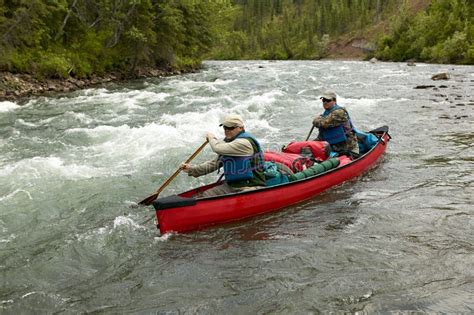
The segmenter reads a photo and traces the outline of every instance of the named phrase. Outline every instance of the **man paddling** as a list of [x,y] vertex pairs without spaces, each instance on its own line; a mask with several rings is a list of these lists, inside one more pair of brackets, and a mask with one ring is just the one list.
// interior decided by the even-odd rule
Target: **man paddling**
[[184,162],[180,168],[190,176],[197,177],[213,172],[223,166],[224,172],[225,182],[221,185],[212,188],[203,192],[199,197],[208,197],[238,192],[246,190],[254,189],[260,186],[265,186],[265,177],[263,171],[264,160],[262,151],[259,143],[255,137],[245,131],[243,119],[238,115],[232,114],[225,117],[224,121],[219,125],[224,128],[225,138],[218,141],[214,134],[209,132],[206,136],[212,149],[218,156],[214,159],[203,163],[199,165],[191,165]]
[[350,155],[354,158],[359,157],[359,148],[353,125],[347,110],[337,104],[337,98],[335,92],[328,90],[323,93],[320,98],[322,101],[325,111],[319,116],[314,119],[313,125],[319,129],[319,136],[314,140],[321,140],[326,141],[331,145],[332,150],[340,154]]

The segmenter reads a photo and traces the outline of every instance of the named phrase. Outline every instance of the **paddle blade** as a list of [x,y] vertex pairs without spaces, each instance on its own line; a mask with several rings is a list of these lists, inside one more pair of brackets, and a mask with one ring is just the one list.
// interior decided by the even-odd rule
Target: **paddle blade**
[[148,206],[152,204],[155,199],[157,198],[158,194],[159,193],[154,193],[156,194],[151,195],[138,203],[140,205],[144,205]]

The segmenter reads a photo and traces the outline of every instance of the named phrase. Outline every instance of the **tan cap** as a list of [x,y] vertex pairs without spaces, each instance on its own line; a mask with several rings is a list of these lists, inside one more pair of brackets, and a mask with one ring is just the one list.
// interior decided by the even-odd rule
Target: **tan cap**
[[227,116],[226,116],[224,120],[219,126],[232,127],[242,127],[245,125],[241,116],[236,114],[231,114]]
[[337,97],[335,92],[331,90],[327,90],[323,92],[320,97],[321,98],[330,99],[328,100],[336,99],[336,97]]

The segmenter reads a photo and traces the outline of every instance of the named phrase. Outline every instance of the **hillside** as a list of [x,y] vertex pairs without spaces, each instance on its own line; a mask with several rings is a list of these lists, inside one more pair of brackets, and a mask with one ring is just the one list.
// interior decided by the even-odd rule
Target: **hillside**
[[[327,56],[325,57],[328,59],[363,60],[373,55],[375,50],[377,40],[383,35],[389,33],[390,29],[390,18],[386,18],[386,19],[375,24],[367,26],[365,29],[350,32],[346,34],[343,34],[330,42]],[[414,0],[408,2],[407,10],[411,16],[413,16],[427,9],[432,0]],[[390,14],[395,16],[395,11]]]

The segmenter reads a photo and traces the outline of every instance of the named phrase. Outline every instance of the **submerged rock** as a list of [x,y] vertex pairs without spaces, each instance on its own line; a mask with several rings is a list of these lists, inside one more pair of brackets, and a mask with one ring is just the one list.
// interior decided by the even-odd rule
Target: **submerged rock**
[[431,77],[431,79],[436,81],[437,80],[449,80],[449,74],[447,73],[438,73],[440,74],[436,74]]
[[436,86],[434,85],[418,85],[420,86],[416,86],[415,89],[424,89],[433,88]]

